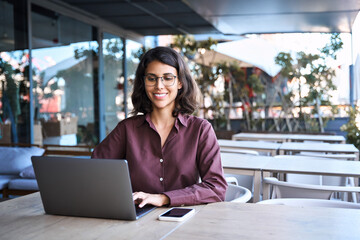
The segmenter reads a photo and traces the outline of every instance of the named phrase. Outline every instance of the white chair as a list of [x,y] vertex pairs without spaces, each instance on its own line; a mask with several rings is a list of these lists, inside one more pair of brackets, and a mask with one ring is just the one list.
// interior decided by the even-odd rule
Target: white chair
[[233,184],[229,184],[226,192],[225,199],[226,202],[233,202],[244,203],[248,202],[251,198],[252,196],[250,190],[244,187],[235,185]]
[[321,207],[340,208],[360,209],[360,204],[341,201],[334,201],[319,199],[314,199],[294,198],[282,198],[278,199],[271,199],[258,202],[257,204],[264,204],[285,205],[291,206],[306,207]]
[[225,176],[225,179],[228,184],[237,185],[239,185],[238,182],[237,178],[232,176]]
[[[354,180],[353,178],[333,176],[312,175],[308,174],[286,174],[286,181],[296,183],[313,184],[317,185],[338,186],[354,186]],[[320,153],[318,153],[311,156],[309,155],[278,155],[274,158],[291,158],[300,160],[305,158],[310,159],[318,160],[325,159],[338,160],[341,158],[325,158],[324,155],[329,155],[327,154],[315,155]],[[356,195],[353,193],[344,194],[340,194],[334,193],[333,196],[338,195],[342,197],[334,197],[343,200],[347,200],[349,196],[346,196],[351,194],[351,197],[356,199]],[[331,154],[334,155],[336,154]]]
[[[333,192],[346,192],[348,193],[351,192],[360,193],[360,187],[336,186],[330,186],[309,184],[295,183],[280,181],[277,178],[269,177],[263,179],[263,184],[272,186],[272,190],[270,198],[301,198],[324,199],[330,199]],[[357,202],[356,195],[352,201]]]

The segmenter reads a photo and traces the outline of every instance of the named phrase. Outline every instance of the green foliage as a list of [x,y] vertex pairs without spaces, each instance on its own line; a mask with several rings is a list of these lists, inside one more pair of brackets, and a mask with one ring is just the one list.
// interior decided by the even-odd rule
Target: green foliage
[[189,59],[193,59],[199,49],[203,49],[208,50],[212,49],[213,47],[217,45],[217,41],[213,39],[210,37],[205,41],[196,41],[193,36],[187,35],[178,35],[174,37],[173,42],[170,46],[170,47],[174,48],[178,48],[181,53]]
[[[343,44],[339,34],[331,34],[330,43],[320,49],[318,54],[307,54],[303,52],[298,52],[296,59],[292,58],[290,53],[286,53],[282,52],[275,58],[275,62],[282,67],[281,74],[290,81],[297,80],[299,83],[298,92],[300,96],[304,95],[301,92],[302,86],[300,82],[303,82],[303,85],[306,85],[309,90],[308,94],[300,99],[298,105],[300,106],[313,106],[312,114],[318,115],[320,124],[319,129],[323,130],[320,108],[321,105],[326,105],[331,106],[330,100],[332,91],[336,90],[336,86],[332,83],[335,76],[335,71],[326,65],[326,61],[330,58],[336,59],[336,53],[342,48]],[[308,120],[310,126],[317,126],[311,122],[310,118],[305,118],[304,114],[300,111],[300,115],[306,120]],[[334,111],[335,108],[331,107]],[[294,96],[293,92],[292,96]]]
[[133,57],[137,59],[141,60],[142,56],[149,50],[151,49],[144,47],[146,46],[142,46],[139,50],[133,53]]
[[[241,68],[235,61],[231,63],[219,63],[217,66],[217,72],[221,73],[225,76],[229,78],[229,81],[232,81],[232,87],[233,95],[239,98],[248,98],[250,89],[256,94],[264,92],[264,86],[258,76],[254,74],[250,75],[247,79],[244,72]],[[228,88],[226,88],[226,94],[225,100],[229,100]]]
[[343,43],[340,37],[340,35],[339,33],[335,33],[331,35],[330,43],[326,45],[322,50],[321,48],[321,54],[322,52],[325,56],[329,56],[336,60],[337,57],[336,52],[341,49],[342,49],[343,45]]
[[349,121],[345,124],[340,127],[340,130],[346,132],[347,132],[347,143],[354,144],[359,150],[360,148],[360,131],[359,127],[360,115],[360,111],[359,106],[355,107],[351,107],[348,112],[349,116]]
[[[1,58],[0,59],[0,76],[3,76],[5,80],[4,83],[3,88],[5,85],[5,90],[4,92],[9,100],[10,108],[14,117],[15,124],[17,124],[17,116],[21,114],[20,101],[20,92],[19,83],[15,79],[16,74],[21,74],[21,73],[20,69],[15,68],[7,62]],[[8,116],[2,116],[5,117],[10,117]]]

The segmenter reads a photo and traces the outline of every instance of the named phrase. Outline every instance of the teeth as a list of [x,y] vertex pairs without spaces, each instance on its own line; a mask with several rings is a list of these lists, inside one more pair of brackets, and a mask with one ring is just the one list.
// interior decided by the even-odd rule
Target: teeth
[[154,94],[155,96],[162,97],[166,95],[166,93],[162,94]]

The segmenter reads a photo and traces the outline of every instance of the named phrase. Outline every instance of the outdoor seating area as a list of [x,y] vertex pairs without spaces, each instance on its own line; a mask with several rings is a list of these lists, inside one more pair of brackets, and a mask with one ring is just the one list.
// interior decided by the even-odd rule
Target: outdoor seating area
[[309,1],[265,0],[223,0],[219,1],[197,0],[121,0],[101,1],[79,0],[0,0],[0,240],[45,239],[85,240],[92,239],[168,239],[173,240],[236,239],[263,240],[304,239],[360,239],[360,102],[360,1],[313,0]]
[[[315,141],[310,143],[305,141],[308,137],[304,135],[304,141],[300,142],[279,141],[276,134],[261,134],[262,139],[259,139],[259,134],[253,134],[258,141],[224,140],[219,138],[218,142],[220,146],[223,166],[226,175],[233,178],[237,176],[247,177],[251,176],[253,186],[249,188],[249,183],[245,177],[244,185],[248,188],[253,190],[252,193],[253,197],[252,202],[257,202],[271,198],[323,198],[334,201],[346,201],[358,203],[359,193],[359,181],[360,173],[359,150],[351,144],[346,144],[339,141],[332,143],[326,143]],[[333,139],[338,136],[317,135],[317,139]],[[252,133],[245,133],[251,140]],[[303,135],[296,135],[298,141]],[[241,186],[242,180],[235,182]],[[234,139],[241,134],[233,135]],[[280,192],[286,187],[286,192]],[[269,139],[273,139],[272,143]]]

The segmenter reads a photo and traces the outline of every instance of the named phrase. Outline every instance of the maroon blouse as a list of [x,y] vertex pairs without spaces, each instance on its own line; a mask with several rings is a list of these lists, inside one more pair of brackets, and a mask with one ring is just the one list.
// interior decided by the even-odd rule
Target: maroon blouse
[[142,191],[148,193],[162,193],[166,195],[170,198],[170,206],[192,205],[222,201],[224,200],[227,186],[226,182],[223,176],[223,172],[220,155],[220,149],[213,129],[210,123],[203,119],[192,116],[184,115],[179,114],[171,131],[162,149],[160,135],[159,135],[150,119],[150,114],[145,115],[140,115],[128,118],[120,122],[115,128],[95,149],[91,158],[124,159],[128,161],[133,191]]

